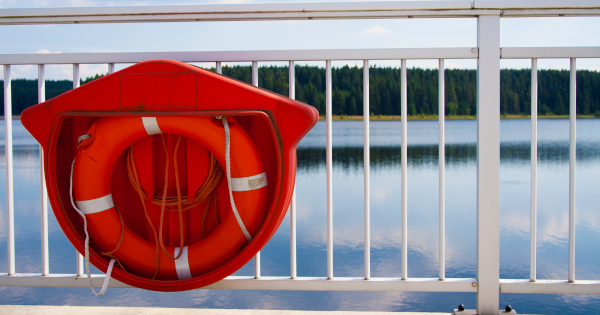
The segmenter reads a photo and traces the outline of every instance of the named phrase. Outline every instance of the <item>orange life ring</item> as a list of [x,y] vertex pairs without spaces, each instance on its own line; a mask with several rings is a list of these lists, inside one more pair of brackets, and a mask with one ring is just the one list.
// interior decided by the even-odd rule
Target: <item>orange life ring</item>
[[[147,136],[160,133],[180,135],[194,140],[210,151],[222,165],[226,165],[225,145],[226,141],[223,123],[214,117],[198,116],[130,117],[102,117],[89,129],[90,139],[82,141],[77,153],[73,170],[74,195],[77,206],[86,216],[91,241],[97,248],[107,252],[114,250],[121,239],[121,243],[117,251],[113,253],[127,268],[128,272],[148,279],[152,278],[156,270],[156,248],[154,244],[140,237],[125,226],[122,231],[120,216],[115,208],[111,193],[111,178],[116,162],[130,145]],[[251,138],[238,123],[229,117],[232,197],[238,210],[242,225],[232,211],[228,211],[215,231],[205,239],[181,248],[177,247],[166,247],[167,252],[174,258],[181,250],[181,256],[174,261],[161,253],[156,280],[184,280],[211,272],[235,257],[249,240],[242,230],[244,225],[250,235],[256,235],[264,221],[267,213],[267,179],[263,163]],[[230,206],[229,200],[222,200],[221,203]]]

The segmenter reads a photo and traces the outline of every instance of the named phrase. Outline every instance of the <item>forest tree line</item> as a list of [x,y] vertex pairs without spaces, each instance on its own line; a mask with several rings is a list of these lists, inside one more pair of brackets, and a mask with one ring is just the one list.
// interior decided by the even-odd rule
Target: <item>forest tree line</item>
[[[400,115],[400,68],[370,68],[369,75],[370,111],[371,115]],[[362,68],[345,66],[332,69],[333,88],[333,115],[363,115]],[[409,115],[438,115],[438,70],[413,68],[407,70],[407,95]],[[446,115],[458,116],[465,115],[476,115],[476,70],[448,69],[445,73],[445,85]],[[538,70],[538,114],[543,115],[567,115],[569,111],[569,70]],[[530,93],[531,73],[528,69],[516,70],[506,69],[501,71],[501,114],[528,115],[531,111]],[[315,66],[296,66],[295,70],[296,99],[316,107],[321,114],[325,114],[325,69]],[[577,114],[600,116],[600,73],[586,70],[577,70]],[[15,79],[12,83],[12,94],[13,114],[18,115],[26,108],[37,103],[37,80]],[[259,68],[259,86],[288,97],[288,67],[269,66]],[[72,80],[47,80],[46,85],[46,98],[49,99],[72,89]],[[251,84],[251,66],[226,66],[221,69],[225,75]],[[98,75],[81,81],[81,85],[102,76]],[[0,98],[3,99],[3,91],[0,89]]]

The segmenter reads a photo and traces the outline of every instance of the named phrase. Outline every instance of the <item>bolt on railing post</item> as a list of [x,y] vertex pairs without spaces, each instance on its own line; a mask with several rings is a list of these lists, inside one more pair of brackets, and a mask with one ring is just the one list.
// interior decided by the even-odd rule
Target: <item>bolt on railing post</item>
[[4,105],[5,127],[5,154],[6,176],[6,200],[7,206],[6,210],[7,216],[7,247],[8,269],[8,275],[15,275],[15,255],[14,222],[14,209],[13,176],[13,157],[12,134],[12,106],[11,83],[11,65],[4,65]]
[[500,17],[496,15],[478,16],[478,32],[477,36],[479,51],[477,71],[477,217],[476,221],[477,227],[477,315],[498,314],[499,300],[499,183],[500,157]]

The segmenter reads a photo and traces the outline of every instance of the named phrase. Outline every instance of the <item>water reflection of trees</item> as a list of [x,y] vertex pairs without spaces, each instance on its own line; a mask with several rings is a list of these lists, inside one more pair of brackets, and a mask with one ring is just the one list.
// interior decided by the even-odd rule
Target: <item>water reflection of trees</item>
[[[335,147],[332,156],[334,167],[349,170],[363,169],[363,147]],[[474,144],[459,144],[447,145],[445,150],[446,162],[447,166],[465,166],[471,163],[474,168],[477,156],[477,148]],[[439,150],[437,145],[417,145],[408,146],[408,167],[420,167],[437,166]],[[551,163],[558,164],[569,163],[569,149],[568,142],[563,143],[539,143],[538,148],[538,162],[543,163]],[[388,147],[371,147],[371,167],[375,169],[381,168],[385,169],[399,167],[401,159],[399,146],[390,146]],[[312,171],[325,166],[325,159],[326,155],[325,148],[303,148],[297,150],[298,164],[298,171]],[[511,163],[530,163],[530,143],[523,143],[509,143],[501,145],[500,155],[502,164]],[[577,160],[586,162],[595,161],[600,161],[600,145],[593,143],[578,144],[577,153]]]
[[[446,164],[450,167],[457,167],[471,165],[475,167],[477,153],[476,146],[473,142],[472,144],[458,144],[446,145]],[[349,170],[362,170],[363,164],[363,147],[333,147],[333,159],[334,167]],[[437,167],[438,161],[438,145],[414,145],[408,147],[408,167]],[[375,169],[390,169],[399,167],[401,162],[400,153],[400,146],[389,146],[381,147],[371,147],[371,167]],[[538,162],[543,163],[564,164],[569,162],[569,147],[568,142],[553,142],[538,144]],[[303,148],[297,150],[298,170],[303,171],[313,171],[325,166],[325,159],[326,155],[325,148]],[[501,163],[506,164],[510,163],[517,164],[530,162],[530,144],[525,142],[519,143],[507,143],[501,144]],[[38,151],[39,145],[14,145],[13,150],[15,168],[39,167]],[[577,150],[577,161],[582,162],[600,162],[600,143],[578,143]],[[4,146],[0,144],[0,167],[5,167]]]

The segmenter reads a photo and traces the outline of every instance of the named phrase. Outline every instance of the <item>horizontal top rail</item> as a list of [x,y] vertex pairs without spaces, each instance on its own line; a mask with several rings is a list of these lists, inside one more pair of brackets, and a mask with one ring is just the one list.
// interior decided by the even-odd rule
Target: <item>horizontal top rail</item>
[[[167,59],[185,62],[240,62],[311,61],[338,60],[381,60],[418,59],[478,59],[478,48],[472,47],[460,47],[458,48],[408,48],[386,49],[342,49],[320,50],[276,50],[254,51],[224,51],[178,52],[134,52],[112,53],[16,54],[0,54],[0,65],[55,64],[92,64],[115,63],[135,63],[155,59]],[[600,47],[505,47],[500,49],[500,55],[502,59],[552,58],[600,58]]]
[[596,0],[477,0],[473,2],[473,9],[498,9],[505,10],[528,9],[577,9],[596,8],[600,8],[600,3]]
[[386,60],[409,59],[478,59],[478,48],[465,47],[467,48],[410,48],[388,49],[343,49],[321,50],[283,50],[261,51],[217,51],[195,52],[142,52],[120,53],[78,53],[56,54],[0,54],[0,64],[66,64],[135,63],[155,59],[167,59],[185,62],[231,62],[266,61],[270,62],[277,61],[313,61],[336,60]]
[[[379,291],[398,292],[477,292],[477,278],[448,278],[442,281],[437,278],[415,278],[404,280],[399,278],[375,277],[368,281],[361,277],[337,277],[330,281],[327,277],[298,277],[294,279],[287,277],[264,276],[257,280],[253,276],[229,276],[220,281],[207,286],[202,289],[247,290],[296,290],[319,291],[368,291],[375,292]],[[0,286],[58,287],[89,287],[87,277],[70,274],[52,274],[45,276],[38,274],[17,274],[9,276],[5,273],[0,273]],[[129,285],[112,278],[108,287],[115,288],[134,288]],[[100,287],[104,279],[104,274],[91,274],[94,287]]]
[[600,47],[508,47],[504,48],[501,48],[501,59],[513,59],[536,58],[600,58]]
[[483,1],[456,0],[454,1],[398,1],[362,2],[291,3],[226,4],[208,5],[123,6],[101,7],[0,9],[0,25],[88,23],[121,23],[154,22],[230,21],[323,19],[363,19],[429,17],[465,17],[491,14],[505,16],[600,16],[600,2],[593,0],[533,0]]

